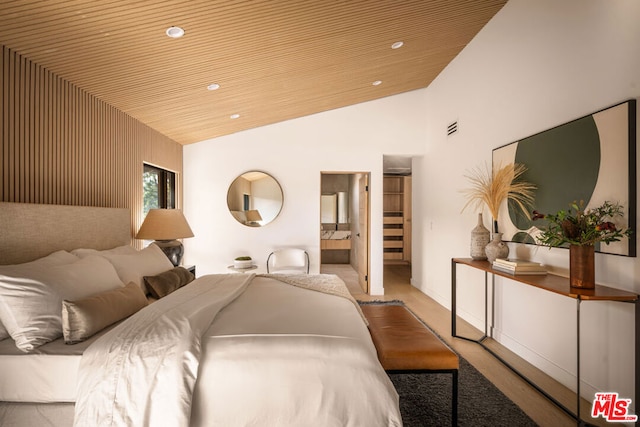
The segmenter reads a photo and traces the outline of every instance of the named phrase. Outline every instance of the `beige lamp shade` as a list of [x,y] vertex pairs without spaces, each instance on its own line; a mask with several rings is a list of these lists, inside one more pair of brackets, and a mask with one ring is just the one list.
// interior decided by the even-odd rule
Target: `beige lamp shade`
[[258,211],[259,210],[248,210],[245,212],[247,221],[254,222],[258,221],[262,221],[262,218]]
[[136,236],[137,239],[152,240],[171,240],[191,237],[195,237],[181,210],[175,209],[151,209],[148,213]]

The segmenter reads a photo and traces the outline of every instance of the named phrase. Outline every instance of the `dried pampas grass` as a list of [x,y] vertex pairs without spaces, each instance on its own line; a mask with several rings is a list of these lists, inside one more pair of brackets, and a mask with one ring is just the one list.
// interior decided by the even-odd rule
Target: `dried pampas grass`
[[467,201],[462,210],[470,206],[477,207],[484,203],[488,208],[494,220],[497,221],[499,208],[503,201],[508,200],[513,201],[526,216],[530,218],[530,211],[534,201],[534,192],[537,187],[531,183],[518,180],[527,169],[523,164],[516,163],[500,167],[492,171],[486,163],[483,167],[478,167],[472,170],[470,174],[464,176],[471,182],[471,188],[461,191],[466,195]]

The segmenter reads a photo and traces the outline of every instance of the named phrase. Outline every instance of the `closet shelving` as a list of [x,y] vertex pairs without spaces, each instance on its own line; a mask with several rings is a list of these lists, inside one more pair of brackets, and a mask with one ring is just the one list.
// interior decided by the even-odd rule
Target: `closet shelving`
[[411,176],[405,176],[385,175],[383,179],[383,207],[384,219],[383,223],[384,253],[384,258],[385,262],[410,262],[410,214]]

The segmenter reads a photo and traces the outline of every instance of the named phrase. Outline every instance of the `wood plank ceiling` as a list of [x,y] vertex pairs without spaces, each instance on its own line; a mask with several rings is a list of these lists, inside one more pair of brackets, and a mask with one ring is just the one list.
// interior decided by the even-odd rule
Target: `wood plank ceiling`
[[[3,0],[0,4],[0,43],[182,144],[188,144],[252,128],[426,87],[505,4],[506,0],[184,0],[125,0]],[[181,26],[185,31],[183,38],[171,39],[164,33],[169,26]],[[398,50],[390,47],[399,40],[405,44]],[[218,90],[208,90],[208,84],[220,85]]]

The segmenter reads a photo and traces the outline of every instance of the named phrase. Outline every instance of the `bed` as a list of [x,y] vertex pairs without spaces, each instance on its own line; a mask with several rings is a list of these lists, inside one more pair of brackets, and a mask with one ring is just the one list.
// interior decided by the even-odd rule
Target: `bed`
[[[0,250],[0,410],[0,425],[150,425],[239,426],[247,425],[402,426],[395,389],[379,363],[365,321],[342,281],[332,275],[275,275],[231,274],[207,275],[194,279],[166,264],[152,246],[139,251],[131,248],[130,216],[126,209],[97,208],[0,203],[0,234],[4,238]],[[31,301],[30,292],[42,300],[42,293],[51,292],[54,297],[47,296],[49,317],[38,318],[40,308],[21,319],[16,301]],[[76,279],[81,285],[68,285]]]

